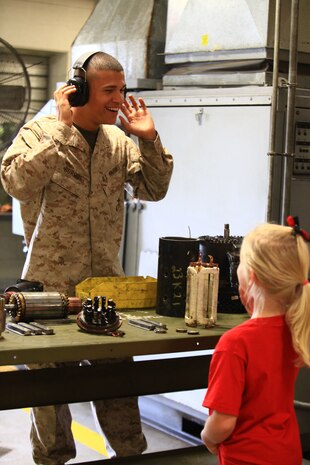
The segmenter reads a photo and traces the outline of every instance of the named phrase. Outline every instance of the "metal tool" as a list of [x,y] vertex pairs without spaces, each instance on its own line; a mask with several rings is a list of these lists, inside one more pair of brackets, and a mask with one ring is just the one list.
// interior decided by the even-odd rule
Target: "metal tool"
[[54,334],[54,330],[44,325],[39,324],[35,322],[28,323],[22,322],[18,322],[20,323],[7,323],[6,325],[6,329],[17,334],[22,335],[50,335]]
[[146,330],[151,331],[155,329],[155,325],[151,324],[153,323],[144,322],[139,319],[128,319],[127,321],[129,325],[134,326],[138,328]]
[[138,320],[146,323],[151,324],[155,326],[155,328],[166,330],[168,329],[166,324],[165,323],[157,322],[152,320],[146,319],[142,318],[144,319],[140,319]]
[[40,329],[36,327],[29,323],[30,324],[23,322],[19,322],[18,325],[19,326],[23,328],[27,329],[31,331],[32,335],[42,335],[43,333],[44,332]]
[[27,336],[31,336],[32,334],[30,330],[25,328],[24,328],[18,324],[14,323],[7,323],[6,325],[6,329],[9,331],[19,335]]
[[167,332],[167,329],[166,329],[162,327],[155,327],[154,332],[157,333],[163,334]]
[[146,319],[142,319],[140,318],[138,319],[128,319],[128,324],[144,330],[153,331],[158,333],[162,333],[167,332],[167,327],[165,324],[161,323],[154,322],[150,320]]
[[51,328],[45,325],[41,324],[37,322],[31,322],[31,326],[35,327],[41,330],[43,334],[48,335],[53,335],[55,334],[54,329]]

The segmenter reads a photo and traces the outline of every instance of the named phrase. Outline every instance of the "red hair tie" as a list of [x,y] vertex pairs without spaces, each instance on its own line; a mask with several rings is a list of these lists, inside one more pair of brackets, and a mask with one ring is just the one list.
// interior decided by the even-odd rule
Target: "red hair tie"
[[287,219],[287,225],[293,228],[292,233],[295,237],[297,234],[302,236],[305,241],[310,242],[310,236],[305,230],[300,228],[299,224],[299,220],[297,216],[293,217],[294,216],[288,216]]

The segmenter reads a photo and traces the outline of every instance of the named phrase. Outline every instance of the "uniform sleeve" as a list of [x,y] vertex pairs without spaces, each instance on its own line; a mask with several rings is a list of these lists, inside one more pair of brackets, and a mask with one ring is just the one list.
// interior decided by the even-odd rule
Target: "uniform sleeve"
[[59,122],[55,123],[55,129],[53,137],[43,132],[38,123],[32,122],[23,127],[20,131],[17,137],[4,156],[2,161],[1,170],[1,179],[3,186],[7,193],[21,201],[26,201],[38,194],[50,180],[56,168],[57,164],[63,161],[58,151],[58,147],[65,136],[66,131],[70,131],[70,128]]
[[203,402],[203,406],[207,407],[213,411],[214,410],[224,414],[238,416],[242,400],[242,398],[245,382],[245,362],[239,356],[232,352],[226,351],[215,351],[212,357],[209,374],[208,388],[205,398]]
[[168,189],[173,169],[173,160],[172,156],[163,146],[158,133],[155,141],[139,140],[140,155],[138,160],[133,161],[130,159],[128,167],[128,181],[133,188],[134,196],[142,200],[147,200],[158,201],[165,197]]

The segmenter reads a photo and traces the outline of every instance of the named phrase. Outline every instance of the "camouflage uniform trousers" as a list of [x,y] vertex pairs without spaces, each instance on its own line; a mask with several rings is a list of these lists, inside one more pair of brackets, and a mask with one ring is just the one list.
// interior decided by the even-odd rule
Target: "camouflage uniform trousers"
[[[124,456],[141,454],[148,446],[142,430],[137,397],[102,400],[91,402],[93,411],[96,415],[98,425],[104,438],[110,457],[117,456]],[[71,429],[72,416],[68,404],[54,406],[34,407],[31,411],[31,417],[32,423],[30,435],[34,463],[41,465],[62,465],[76,456],[76,448]],[[76,365],[81,362],[71,362],[69,363],[44,363],[27,365],[27,369],[53,368]],[[90,363],[116,363],[125,359],[95,361]],[[88,360],[83,362],[89,364]]]

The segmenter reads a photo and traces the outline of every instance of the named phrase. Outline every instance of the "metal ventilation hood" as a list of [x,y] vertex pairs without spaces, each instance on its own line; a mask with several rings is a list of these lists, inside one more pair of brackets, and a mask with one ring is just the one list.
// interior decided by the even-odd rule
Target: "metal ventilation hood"
[[[274,38],[275,8],[276,0],[169,0],[167,23],[167,32],[165,52],[165,62],[172,68],[163,78],[164,87],[173,86],[193,86],[244,85],[249,84],[260,85],[271,85]],[[310,0],[300,0],[298,59],[303,68],[300,74],[300,85],[309,87],[310,79],[310,49],[309,34]],[[280,77],[285,77],[289,55],[290,21],[291,0],[281,0],[281,34],[279,58],[280,62]]]
[[155,89],[161,86],[161,79],[166,69],[164,59],[165,40],[166,36],[167,4],[168,0],[99,0],[93,12],[75,40],[72,47],[72,64],[82,53],[100,50],[112,55],[120,61],[125,71],[127,87],[131,89]]

